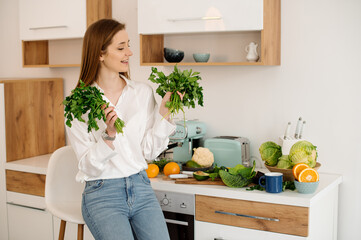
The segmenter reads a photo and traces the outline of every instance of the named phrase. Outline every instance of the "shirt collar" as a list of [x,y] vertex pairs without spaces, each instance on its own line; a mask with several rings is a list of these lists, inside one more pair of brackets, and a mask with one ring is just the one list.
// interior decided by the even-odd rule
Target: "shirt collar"
[[127,86],[134,88],[134,82],[131,80],[127,79],[124,75],[120,74],[119,76],[123,78],[126,82]]
[[[134,89],[134,82],[131,80],[127,79],[124,75],[120,74],[119,76],[123,78],[125,80],[126,84],[125,88],[127,86],[128,86]],[[96,87],[103,93],[104,93],[104,90],[94,81],[91,85],[91,86],[95,86]]]

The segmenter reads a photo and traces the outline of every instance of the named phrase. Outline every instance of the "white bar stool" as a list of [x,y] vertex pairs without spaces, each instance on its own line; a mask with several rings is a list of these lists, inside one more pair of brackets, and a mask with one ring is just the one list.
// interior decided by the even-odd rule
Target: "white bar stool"
[[59,240],[64,240],[66,222],[78,224],[78,240],[83,240],[84,225],[85,223],[82,216],[81,209],[82,193],[84,189],[84,184],[75,181],[75,177],[78,171],[78,161],[74,152],[71,146],[66,146],[56,150],[51,156],[48,165],[45,188],[45,201],[47,210],[55,216],[61,219],[61,222],[59,236]]

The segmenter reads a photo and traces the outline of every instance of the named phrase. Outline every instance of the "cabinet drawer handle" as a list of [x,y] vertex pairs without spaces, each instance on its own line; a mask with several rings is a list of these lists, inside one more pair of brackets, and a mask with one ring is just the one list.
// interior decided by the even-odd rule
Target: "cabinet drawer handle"
[[213,16],[213,17],[211,16],[209,17],[204,17],[188,18],[179,18],[167,19],[167,20],[172,22],[185,21],[191,21],[206,20],[220,20],[223,18],[221,17]]
[[179,225],[188,226],[188,222],[181,221],[177,220],[169,219],[165,219],[166,222],[171,224],[175,224]]
[[7,202],[8,206],[9,205],[20,207],[31,209],[42,211],[44,211],[45,213],[46,210],[47,209],[35,207],[23,205],[22,204],[18,204],[10,202]]
[[51,26],[37,27],[32,27],[28,29],[30,30],[36,30],[47,29],[62,28],[67,28],[67,26],[65,25],[60,25],[56,26]]
[[244,217],[256,219],[258,219],[270,221],[275,221],[277,222],[281,220],[274,218],[269,218],[256,216],[248,215],[234,213],[219,211],[215,211],[215,213],[223,214],[227,215],[231,215],[235,216]]

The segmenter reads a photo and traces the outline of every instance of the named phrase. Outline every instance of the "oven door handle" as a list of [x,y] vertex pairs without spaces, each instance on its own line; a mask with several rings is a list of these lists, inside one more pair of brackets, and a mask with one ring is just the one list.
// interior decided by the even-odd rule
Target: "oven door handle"
[[166,219],[164,220],[168,223],[180,225],[187,226],[189,225],[188,222],[181,221],[177,220],[170,219]]

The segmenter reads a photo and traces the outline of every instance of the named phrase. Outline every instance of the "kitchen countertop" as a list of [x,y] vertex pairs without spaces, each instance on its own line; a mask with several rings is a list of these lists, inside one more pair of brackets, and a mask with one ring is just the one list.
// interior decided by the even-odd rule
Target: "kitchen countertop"
[[[182,193],[205,195],[210,196],[236,199],[254,201],[264,202],[297,206],[308,207],[321,196],[339,185],[342,181],[342,175],[323,173],[320,172],[320,182],[318,188],[314,194],[301,194],[296,191],[287,190],[281,193],[268,193],[264,191],[255,190],[247,192],[246,187],[242,188],[231,188],[226,186],[214,185],[183,184],[175,184],[175,182],[171,180],[163,180],[162,175],[161,175],[156,178],[151,179],[151,184],[154,190],[166,191]],[[268,170],[263,168],[259,171],[268,172]]]
[[39,174],[43,174],[45,175],[47,171],[48,162],[50,158],[51,154],[45,154],[47,155],[42,155],[25,159],[8,162],[5,163],[5,169],[10,170],[26,172]]
[[[163,180],[163,174],[151,179],[151,184],[154,190],[203,195],[218,197],[264,202],[297,206],[310,207],[314,201],[316,201],[321,196],[339,185],[342,181],[342,175],[319,172],[320,176],[320,183],[318,188],[314,194],[301,194],[296,191],[287,190],[281,193],[274,194],[259,190],[247,191],[246,188],[231,188],[226,186],[214,185],[182,184],[177,184],[172,180]],[[51,154],[39,156],[5,163],[5,169],[19,171],[41,174],[46,174],[48,162]],[[258,171],[268,172],[267,168],[262,168]]]

